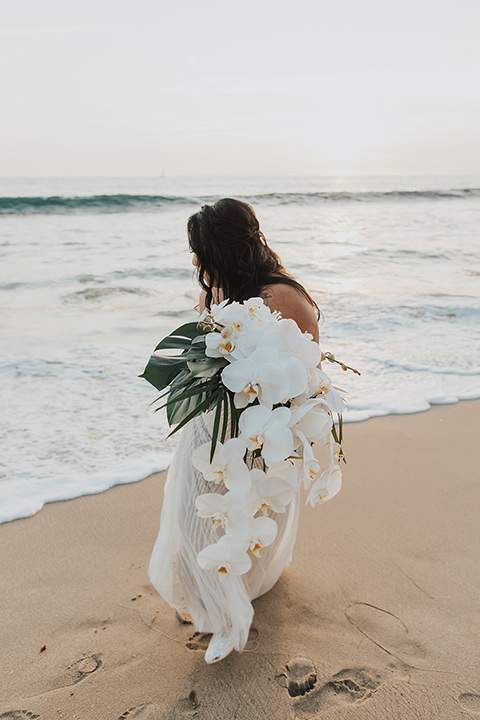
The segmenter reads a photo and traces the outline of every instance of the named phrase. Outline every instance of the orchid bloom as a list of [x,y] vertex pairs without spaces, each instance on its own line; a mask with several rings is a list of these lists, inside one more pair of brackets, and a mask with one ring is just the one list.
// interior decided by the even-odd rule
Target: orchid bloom
[[256,405],[243,411],[239,423],[240,436],[249,450],[261,449],[263,458],[267,465],[286,459],[293,451],[293,436],[289,426],[291,419],[291,411],[285,407],[281,407],[271,410],[263,406]]
[[228,299],[226,299],[217,304],[212,304],[210,310],[210,314],[216,322],[216,319],[220,314],[223,309],[227,304],[228,303]]
[[281,478],[268,476],[260,469],[254,468],[250,473],[252,484],[251,490],[245,498],[245,510],[253,514],[261,510],[264,515],[270,509],[277,513],[283,513],[295,494],[295,489],[285,480]]
[[198,516],[204,518],[211,518],[215,529],[225,528],[228,527],[231,513],[237,509],[237,499],[234,493],[228,492],[224,495],[216,493],[207,493],[197,496],[195,502]]
[[215,313],[215,322],[221,325],[233,327],[239,333],[249,321],[249,314],[245,305],[237,302],[233,302],[231,303],[222,303],[222,305]]
[[258,297],[254,297],[247,300],[244,304],[251,319],[257,321],[261,326],[272,320],[276,320],[282,316],[276,311],[271,311],[265,304],[262,298]]
[[252,322],[247,307],[236,302],[218,308],[215,313],[214,320],[216,324],[224,327],[218,332],[208,333],[206,337],[206,355],[210,357],[226,357],[230,362],[248,357],[256,347],[260,336],[261,330]]
[[336,465],[326,469],[313,484],[307,497],[306,504],[310,503],[312,507],[317,503],[323,503],[332,498],[340,491],[342,482],[342,476],[340,467]]
[[224,327],[221,332],[210,332],[205,337],[205,355],[208,357],[225,357],[229,358],[235,350],[237,339],[237,335],[231,327]]
[[313,336],[309,333],[303,333],[293,319],[287,318],[278,321],[260,341],[258,347],[268,347],[273,346],[283,352],[295,357],[301,362],[304,367],[311,368],[317,366],[321,358],[321,352],[318,343],[313,340]]
[[330,379],[324,372],[317,368],[316,373],[317,371],[318,383],[315,392],[315,396],[320,396],[324,397],[327,404],[332,412],[343,413],[345,403],[337,389],[332,385]]
[[275,318],[260,298],[255,298],[243,304],[233,302],[228,304],[224,302],[212,310],[214,323],[222,328],[219,332],[209,333],[206,337],[206,355],[210,357],[225,357],[231,362],[249,357],[256,348],[265,330],[264,326],[268,323],[275,327],[276,323]]
[[254,350],[248,358],[239,360],[225,367],[222,372],[222,382],[229,389],[235,393],[234,401],[237,408],[242,408],[258,399],[261,404],[271,405],[285,401],[288,397],[290,386],[290,381],[283,367],[277,363],[269,348]]
[[295,438],[303,443],[304,438],[321,443],[329,435],[332,425],[332,419],[329,413],[324,409],[322,401],[312,399],[307,401],[302,406],[291,408],[291,415],[290,428]]
[[284,400],[285,401],[290,400],[304,392],[308,384],[308,378],[306,370],[303,364],[298,358],[287,353],[280,353],[279,361],[288,377],[289,381],[289,388]]
[[274,463],[267,470],[267,477],[272,478],[279,478],[288,483],[289,486],[296,490],[298,486],[301,468],[299,466],[303,464],[301,458],[295,458],[293,459],[288,459]]
[[321,472],[321,467],[319,462],[315,456],[310,442],[305,441],[303,449],[303,458],[302,475],[305,489],[308,490],[311,484],[317,480]]
[[326,443],[329,463],[330,466],[333,466],[340,461],[341,445],[334,440],[332,436],[330,436]]
[[206,480],[217,484],[223,482],[230,491],[248,491],[250,484],[249,470],[242,459],[247,449],[244,441],[240,438],[232,438],[224,444],[217,442],[212,462],[210,464],[210,443],[206,443],[197,448],[192,455],[192,462],[195,468],[201,472]]
[[[307,385],[304,392],[299,395],[294,397],[292,401],[294,405],[299,406],[303,405],[308,400],[315,396],[319,388],[319,377],[317,371],[317,367],[306,367],[307,379]],[[326,401],[320,396],[317,400],[322,399],[326,407],[328,408]]]
[[232,516],[232,521],[227,530],[227,534],[234,542],[239,544],[254,555],[259,558],[262,550],[273,542],[277,534],[278,528],[277,524],[272,518],[264,517],[252,518],[254,517],[245,517],[243,513],[238,513],[236,517]]
[[232,358],[236,347],[238,338],[237,334],[231,326],[228,326],[223,328],[220,332],[214,332],[208,333],[205,337],[205,355],[208,357],[226,357],[228,360]]
[[251,568],[252,562],[250,556],[235,543],[233,539],[226,535],[223,535],[218,542],[207,546],[197,554],[197,561],[201,568],[205,570],[214,570],[221,580],[227,575],[240,575],[246,573]]

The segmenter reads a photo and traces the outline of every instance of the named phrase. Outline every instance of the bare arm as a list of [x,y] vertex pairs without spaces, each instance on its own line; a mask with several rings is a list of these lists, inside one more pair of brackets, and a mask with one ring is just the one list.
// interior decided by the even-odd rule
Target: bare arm
[[[198,305],[194,308],[201,314],[205,309],[206,291],[203,288],[200,293]],[[223,300],[223,293],[216,288],[212,288],[213,302],[216,304]]]
[[199,301],[195,308],[198,312],[200,314],[202,314],[205,308],[205,304],[206,292],[204,289],[202,289],[199,296]]

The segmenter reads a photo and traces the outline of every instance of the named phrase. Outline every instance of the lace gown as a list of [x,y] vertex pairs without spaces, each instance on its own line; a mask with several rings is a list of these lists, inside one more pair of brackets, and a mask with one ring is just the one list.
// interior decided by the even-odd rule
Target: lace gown
[[200,518],[196,512],[195,497],[208,492],[226,493],[225,486],[207,483],[200,472],[192,466],[191,455],[198,446],[210,441],[214,413],[210,412],[192,420],[183,428],[166,480],[159,532],[150,561],[149,574],[152,584],[161,596],[176,610],[190,615],[197,632],[214,633],[231,632],[236,650],[241,652],[246,644],[254,612],[250,601],[267,592],[276,582],[291,559],[297,532],[299,505],[299,490],[284,513],[267,512],[279,525],[275,542],[263,549],[261,557],[251,555],[252,567],[246,574],[220,576],[213,570],[202,570],[195,557],[199,551],[218,540],[224,531],[215,529],[210,518]]

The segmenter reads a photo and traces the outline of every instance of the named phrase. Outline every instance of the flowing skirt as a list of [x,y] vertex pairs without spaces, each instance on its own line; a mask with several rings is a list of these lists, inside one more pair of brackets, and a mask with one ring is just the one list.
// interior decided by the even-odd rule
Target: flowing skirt
[[197,632],[216,633],[228,632],[232,635],[235,649],[242,652],[246,644],[254,613],[251,600],[267,592],[276,582],[291,559],[297,532],[299,507],[299,489],[284,513],[267,512],[278,524],[278,532],[275,541],[263,550],[260,558],[251,554],[252,568],[243,575],[219,576],[214,570],[202,570],[196,560],[197,553],[208,545],[217,542],[224,530],[216,530],[210,518],[200,518],[196,512],[195,497],[210,492],[225,493],[227,488],[206,482],[202,474],[193,467],[191,457],[196,447],[211,441],[212,412],[193,419],[183,428],[166,480],[159,532],[150,561],[149,574],[152,584],[161,596],[176,610],[190,615]]

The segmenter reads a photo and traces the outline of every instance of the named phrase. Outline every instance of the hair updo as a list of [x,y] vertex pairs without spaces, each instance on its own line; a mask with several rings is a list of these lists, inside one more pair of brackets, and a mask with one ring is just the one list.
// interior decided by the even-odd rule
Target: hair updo
[[280,283],[287,284],[298,290],[319,313],[318,307],[302,285],[295,280],[284,268],[277,254],[269,247],[263,234],[253,208],[245,202],[229,198],[219,200],[212,205],[205,205],[196,213],[189,217],[187,224],[188,239],[190,248],[197,258],[197,269],[199,283],[206,293],[205,304],[208,309],[212,302],[212,288],[222,289],[224,298],[241,302],[251,297],[259,296],[265,286]]

